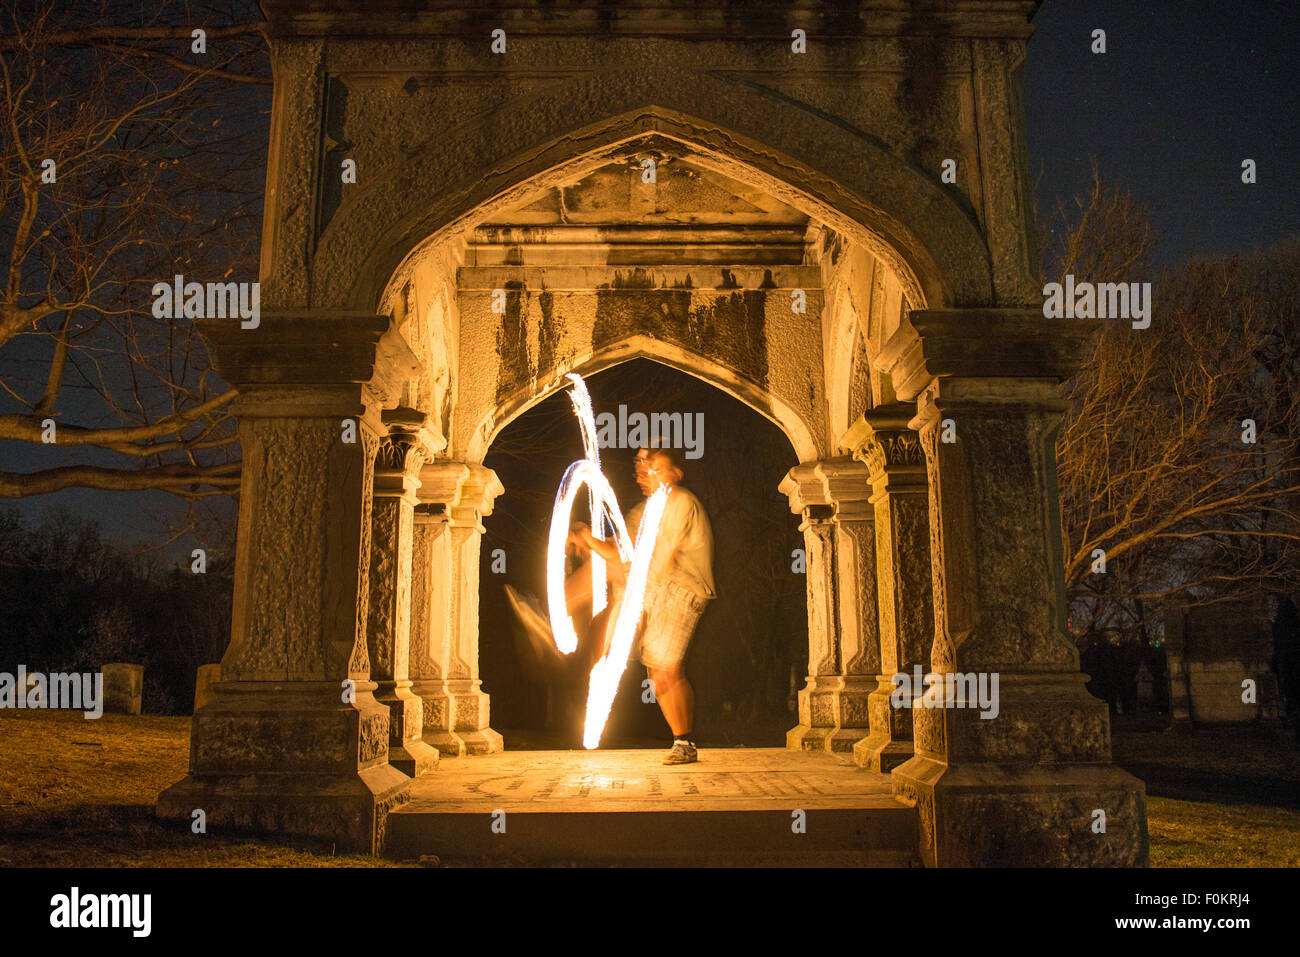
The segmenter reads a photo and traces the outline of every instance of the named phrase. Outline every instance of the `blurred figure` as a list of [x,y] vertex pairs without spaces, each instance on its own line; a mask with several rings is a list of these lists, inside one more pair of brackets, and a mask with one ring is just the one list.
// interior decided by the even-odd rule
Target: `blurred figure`
[[[579,563],[565,578],[566,608],[574,623],[579,641],[575,654],[566,656],[556,647],[548,613],[542,601],[535,596],[506,585],[505,589],[508,602],[523,627],[525,642],[519,643],[522,656],[550,681],[572,682],[585,693],[587,679],[594,665],[606,652],[626,579],[626,569],[618,559],[616,548],[609,542],[614,559],[607,562],[607,604],[599,615],[592,616],[593,599],[591,583],[590,549],[577,535],[586,525],[577,522],[566,547]],[[650,495],[649,450],[639,448],[634,457],[634,477],[643,497]],[[635,537],[644,502],[637,505],[627,519],[629,533]]]
[[[662,484],[670,489],[650,563],[639,638],[641,662],[646,666],[658,702],[673,735],[672,749],[662,758],[665,765],[697,762],[699,754],[691,737],[694,708],[693,690],[684,673],[684,662],[689,644],[708,602],[717,596],[712,573],[713,543],[711,524],[699,499],[681,484],[686,465],[679,449],[653,448],[645,451],[645,482],[638,470],[638,484],[646,497]],[[586,526],[579,526],[568,539],[579,552],[597,551],[608,564],[611,582],[625,583],[627,571],[612,542],[597,540]],[[644,500],[625,518],[629,529],[639,526],[644,507]],[[610,636],[605,628],[600,653],[607,647]],[[613,599],[607,612],[617,613],[617,604]]]

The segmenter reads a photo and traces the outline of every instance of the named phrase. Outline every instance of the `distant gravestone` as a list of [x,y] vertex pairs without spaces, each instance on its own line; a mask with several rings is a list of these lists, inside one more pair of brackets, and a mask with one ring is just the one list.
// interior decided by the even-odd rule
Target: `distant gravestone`
[[144,665],[120,663],[110,663],[102,666],[103,686],[104,712],[137,715],[141,713],[143,679]]
[[[1174,721],[1196,725],[1222,725],[1255,722],[1276,723],[1280,717],[1280,697],[1276,675],[1272,671],[1273,645],[1270,619],[1262,603],[1226,602],[1212,605],[1181,608],[1171,602],[1165,609],[1165,646],[1171,689],[1171,710]],[[1243,701],[1243,682],[1249,678],[1255,688],[1254,702]]]
[[1136,677],[1137,691],[1137,712],[1149,714],[1156,712],[1153,676],[1144,661],[1139,666]]
[[220,678],[220,664],[206,664],[198,667],[197,671],[194,702],[194,710],[197,711],[201,707],[209,703],[213,697],[212,687]]

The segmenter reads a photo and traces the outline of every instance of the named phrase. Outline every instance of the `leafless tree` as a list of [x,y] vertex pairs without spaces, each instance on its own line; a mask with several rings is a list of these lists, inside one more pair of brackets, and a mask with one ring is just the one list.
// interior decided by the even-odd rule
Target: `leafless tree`
[[1124,320],[1105,320],[1078,375],[1067,386],[1069,408],[1058,442],[1067,588],[1078,627],[1094,631],[1130,631],[1143,626],[1149,603],[1172,596],[1191,603],[1283,593],[1300,585],[1297,545],[1300,541],[1300,275],[1300,241],[1247,256],[1192,259],[1156,274],[1149,265],[1154,235],[1147,213],[1122,191],[1104,188],[1095,168],[1092,189],[1071,211],[1059,206],[1045,230],[1045,275],[1058,283],[1069,272],[1077,282],[1153,281],[1154,294],[1151,327],[1137,330]]
[[[179,274],[201,282],[255,279],[270,76],[256,8],[250,1],[223,8],[172,3],[26,2],[0,2],[0,405],[0,496],[18,498],[76,486],[117,490],[164,489],[192,502],[238,487],[238,446],[227,408],[233,393],[213,371],[206,348],[188,320],[154,317],[152,287]],[[205,52],[196,52],[194,30],[204,29]]]

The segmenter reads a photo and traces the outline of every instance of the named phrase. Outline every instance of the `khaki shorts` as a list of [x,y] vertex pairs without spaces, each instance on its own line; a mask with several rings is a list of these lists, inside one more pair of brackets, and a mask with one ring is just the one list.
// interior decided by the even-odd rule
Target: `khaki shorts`
[[709,602],[678,583],[668,581],[647,592],[640,643],[640,659],[645,666],[659,670],[670,670],[681,665],[697,624]]

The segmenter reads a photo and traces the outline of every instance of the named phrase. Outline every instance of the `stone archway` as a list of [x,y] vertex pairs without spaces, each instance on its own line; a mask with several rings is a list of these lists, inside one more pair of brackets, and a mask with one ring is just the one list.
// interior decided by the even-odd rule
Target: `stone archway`
[[[480,457],[503,420],[558,386],[563,371],[644,353],[684,362],[783,426],[802,457],[782,486],[801,521],[809,561],[810,672],[789,746],[851,751],[864,767],[890,773],[895,794],[916,811],[925,863],[1135,864],[1147,860],[1143,786],[1111,765],[1105,705],[1088,697],[1065,624],[1053,440],[1062,409],[1055,385],[1071,373],[1089,324],[1043,321],[1032,264],[1017,75],[1034,4],[962,4],[901,17],[890,3],[858,20],[816,8],[817,69],[792,64],[786,41],[754,43],[708,12],[647,19],[645,9],[611,13],[621,26],[597,43],[574,11],[507,3],[514,60],[492,60],[475,20],[405,11],[382,22],[311,0],[267,0],[276,82],[263,252],[261,325],[253,331],[218,323],[209,329],[221,373],[236,387],[244,455],[232,641],[211,703],[195,713],[190,776],[159,797],[159,815],[184,820],[199,806],[213,823],[334,836],[345,846],[382,847],[387,812],[407,799],[410,774],[437,773],[438,753],[477,754],[500,748],[477,676],[477,554],[482,522],[501,486]],[[679,166],[695,192],[626,193],[626,211],[614,220],[577,216],[564,191],[622,175],[645,158]],[[927,709],[891,704],[891,676],[912,666],[1000,678],[999,718],[985,719],[949,688]],[[728,219],[699,219],[705,187],[724,197]],[[358,183],[340,187],[335,169],[342,157],[356,161]],[[958,182],[939,179],[944,158],[956,157]],[[1091,831],[1095,809],[1106,811],[1106,833]]]
[[[478,474],[491,439],[508,419],[565,384],[565,372],[595,370],[637,355],[653,358],[698,376],[749,404],[783,430],[803,464],[783,484],[806,540],[810,648],[807,686],[800,693],[800,721],[789,737],[790,747],[850,751],[871,732],[868,701],[889,678],[881,673],[875,563],[875,517],[867,471],[833,435],[848,428],[842,410],[889,390],[869,369],[868,334],[878,339],[899,326],[918,284],[810,216],[819,206],[788,182],[770,191],[752,185],[763,178],[734,160],[702,159],[698,146],[650,133],[627,137],[614,130],[614,152],[600,145],[564,164],[568,179],[551,172],[507,191],[514,206],[489,201],[459,241],[444,238],[442,248],[418,240],[395,271],[385,296],[413,344],[425,342],[425,370],[445,363],[454,412],[439,421],[448,443],[444,455],[421,474],[428,488],[451,489],[433,478],[461,465]],[[646,155],[658,157],[673,197],[672,214],[620,207],[622,190],[647,192],[635,161]],[[465,679],[477,681],[475,616],[448,619],[470,633],[451,642],[463,650]],[[477,537],[458,566],[433,575],[467,582],[477,571]],[[920,556],[908,566],[919,586],[907,599],[928,607],[928,563]],[[896,722],[896,734],[881,726],[882,747],[909,756],[906,723]],[[843,388],[839,422],[828,416],[828,386]],[[455,339],[455,349],[429,346],[429,328]],[[836,290],[837,319],[829,321],[823,286]],[[426,490],[423,509],[441,510],[447,503]],[[429,717],[442,728],[448,709],[440,704]],[[472,375],[463,374],[451,355],[472,363]],[[496,741],[486,726],[460,728]],[[873,754],[863,753],[863,764],[885,771]],[[928,647],[927,639],[912,635],[906,647]],[[599,216],[582,219],[583,208],[599,209]],[[429,665],[428,678],[442,675],[440,665]],[[472,713],[486,723],[486,704]],[[481,740],[470,753],[492,749]],[[455,287],[454,298],[434,292]]]

